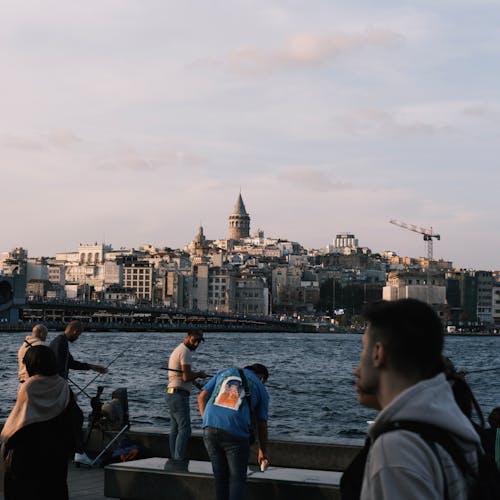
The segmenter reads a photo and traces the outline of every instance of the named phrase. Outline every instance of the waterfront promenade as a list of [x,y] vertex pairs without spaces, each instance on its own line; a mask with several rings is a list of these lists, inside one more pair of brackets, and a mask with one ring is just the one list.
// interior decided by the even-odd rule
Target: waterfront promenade
[[[104,500],[110,498],[104,496],[104,468],[93,469],[77,468],[71,462],[68,467],[68,476],[69,496],[70,500]],[[0,489],[0,500],[4,500],[3,481],[3,472],[2,470]]]

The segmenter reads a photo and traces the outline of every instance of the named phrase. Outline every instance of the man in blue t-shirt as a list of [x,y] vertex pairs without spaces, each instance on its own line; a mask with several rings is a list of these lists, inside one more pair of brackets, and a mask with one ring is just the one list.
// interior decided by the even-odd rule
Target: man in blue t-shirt
[[257,435],[259,443],[258,461],[262,468],[269,464],[269,457],[267,453],[267,428],[269,397],[264,385],[268,377],[268,370],[264,365],[256,363],[241,369],[233,367],[222,370],[209,380],[198,397],[198,407],[203,418],[204,442],[211,461],[215,480],[217,500],[239,500],[244,498],[244,492],[248,459],[250,447],[250,438],[253,431],[251,422],[253,416],[257,424]]

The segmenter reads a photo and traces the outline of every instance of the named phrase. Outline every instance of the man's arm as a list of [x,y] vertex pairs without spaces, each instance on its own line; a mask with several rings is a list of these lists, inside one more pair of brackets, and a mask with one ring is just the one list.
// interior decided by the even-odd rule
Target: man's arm
[[257,431],[259,444],[258,459],[258,463],[261,464],[266,459],[269,465],[269,457],[267,448],[268,442],[268,430],[267,421],[263,420],[257,420]]
[[197,399],[198,406],[201,417],[203,417],[206,405],[211,395],[212,394],[205,390],[202,390]]
[[197,378],[206,378],[207,374],[203,371],[192,371],[191,369],[191,365],[186,365],[182,364],[181,367],[182,374],[181,375],[183,382],[190,382],[196,379]]
[[107,373],[108,369],[104,366],[87,363],[82,362],[75,360],[69,352],[68,359],[68,368],[76,370],[92,370],[101,373]]

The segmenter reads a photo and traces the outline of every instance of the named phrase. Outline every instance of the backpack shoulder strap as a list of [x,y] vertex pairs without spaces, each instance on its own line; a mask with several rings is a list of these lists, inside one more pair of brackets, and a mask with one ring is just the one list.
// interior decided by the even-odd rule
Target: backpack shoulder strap
[[433,442],[439,444],[451,457],[456,464],[464,474],[477,477],[471,465],[467,461],[463,453],[454,440],[451,433],[447,430],[435,425],[423,422],[407,420],[390,422],[383,427],[377,435],[377,437],[384,433],[395,430],[405,430],[419,434],[426,442]]
[[245,392],[245,398],[247,401],[251,417],[253,418],[253,411],[251,403],[251,395],[247,379],[243,371],[243,369],[239,368],[238,369],[238,370],[240,377],[242,381],[243,388]]

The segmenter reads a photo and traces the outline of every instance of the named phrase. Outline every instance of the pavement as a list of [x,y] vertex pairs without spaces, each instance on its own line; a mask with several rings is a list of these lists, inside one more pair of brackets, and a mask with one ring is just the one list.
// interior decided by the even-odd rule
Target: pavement
[[[68,466],[68,478],[69,500],[105,500],[111,498],[104,496],[104,468],[95,468],[91,469],[82,467],[77,467],[71,462]],[[3,469],[0,475],[1,482],[0,487],[0,500],[4,500],[3,489]]]

